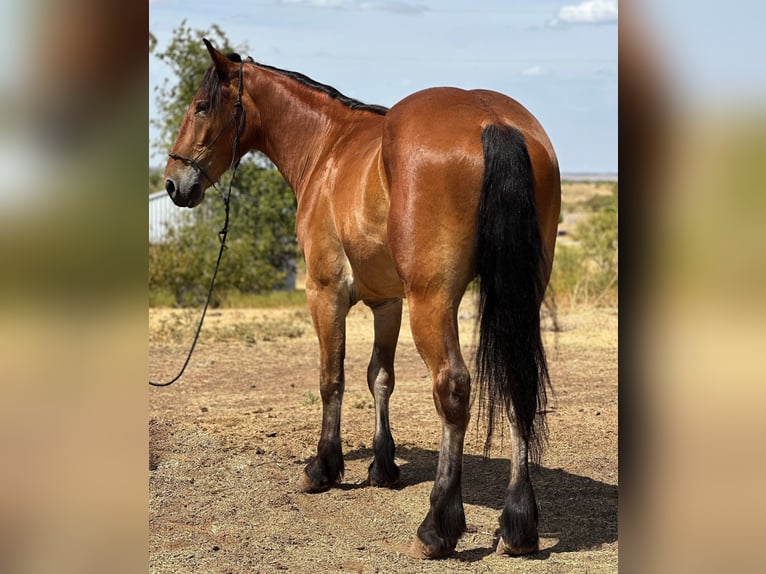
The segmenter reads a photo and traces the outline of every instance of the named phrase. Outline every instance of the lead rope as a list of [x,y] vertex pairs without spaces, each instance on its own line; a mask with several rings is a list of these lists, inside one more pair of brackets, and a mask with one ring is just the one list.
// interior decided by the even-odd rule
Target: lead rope
[[[228,233],[231,189],[234,182],[239,163],[238,159],[240,138],[245,122],[245,112],[242,102],[243,63],[240,61],[238,95],[235,104],[235,110],[233,119],[235,123],[235,135],[232,152],[232,160],[230,166],[232,173],[226,194],[223,198],[225,209],[225,219],[223,228],[218,233],[220,244],[219,252],[209,287],[205,304],[191,345],[183,365],[177,375],[167,382],[159,383],[149,380],[149,385],[157,387],[166,387],[180,379],[189,363],[194,350],[198,341],[205,316],[211,300],[215,282],[222,258],[223,253],[226,248],[225,242]],[[186,160],[205,177],[209,179],[207,175],[198,164],[196,160],[182,157],[175,154],[169,154],[176,159]]]

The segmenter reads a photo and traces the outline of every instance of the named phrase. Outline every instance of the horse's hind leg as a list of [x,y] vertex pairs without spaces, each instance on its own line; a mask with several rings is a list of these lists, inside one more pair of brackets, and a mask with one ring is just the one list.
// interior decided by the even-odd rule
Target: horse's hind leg
[[395,447],[389,424],[389,399],[394,389],[395,382],[394,371],[394,357],[401,324],[402,306],[402,299],[391,299],[381,302],[367,303],[374,313],[375,339],[367,374],[368,386],[375,400],[376,424],[373,446],[374,459],[368,470],[367,484],[374,486],[391,486],[399,481],[399,469],[394,462]]
[[441,443],[437,470],[430,498],[430,509],[417,531],[417,536],[413,544],[413,553],[418,557],[433,558],[450,555],[466,528],[461,489],[462,462],[464,438],[469,419],[470,377],[459,347],[456,312],[460,297],[450,298],[431,295],[423,298],[408,294],[412,332],[416,345],[430,372],[434,402],[442,423]]
[[322,289],[312,288],[307,285],[307,297],[320,347],[320,391],[322,402],[322,427],[316,455],[306,466],[298,484],[299,489],[306,492],[320,492],[328,489],[338,482],[343,475],[344,467],[340,433],[341,407],[345,384],[344,369],[346,318],[350,305],[348,293],[342,289],[326,288]]
[[528,447],[518,426],[519,422],[511,410],[509,417],[512,447],[510,477],[503,510],[500,519],[500,537],[495,551],[499,554],[521,555],[537,552],[539,548],[539,541],[537,529],[538,519],[538,509],[528,470]]

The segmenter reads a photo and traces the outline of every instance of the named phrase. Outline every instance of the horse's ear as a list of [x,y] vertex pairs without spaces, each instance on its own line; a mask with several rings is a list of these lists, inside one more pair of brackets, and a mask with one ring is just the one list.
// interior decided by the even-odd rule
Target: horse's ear
[[237,70],[234,62],[226,56],[214,48],[210,41],[203,37],[203,41],[211,57],[219,77],[225,82],[232,76],[232,72]]

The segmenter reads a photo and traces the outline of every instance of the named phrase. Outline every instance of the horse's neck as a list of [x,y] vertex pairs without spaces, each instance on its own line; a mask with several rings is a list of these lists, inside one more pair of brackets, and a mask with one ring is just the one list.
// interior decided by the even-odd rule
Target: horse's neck
[[256,147],[268,156],[299,196],[311,174],[315,171],[317,164],[342,134],[347,112],[339,105],[322,94],[294,80],[271,71],[260,69],[254,84],[253,100],[258,102],[261,130],[261,138]]

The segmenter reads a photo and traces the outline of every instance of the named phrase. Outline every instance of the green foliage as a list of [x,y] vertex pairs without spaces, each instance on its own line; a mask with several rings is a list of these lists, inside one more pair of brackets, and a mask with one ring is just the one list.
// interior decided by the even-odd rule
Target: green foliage
[[558,301],[571,301],[577,297],[584,274],[583,270],[584,266],[585,257],[580,247],[569,245],[559,244],[556,248],[553,267],[547,296],[555,295]]
[[613,194],[608,198],[612,200],[597,212],[578,224],[573,233],[573,237],[579,244],[585,256],[591,264],[595,266],[598,273],[610,281],[612,277],[616,277],[618,260],[618,226],[617,193],[616,186]]
[[[229,231],[214,294],[212,305],[221,305],[228,293],[258,293],[270,290],[284,281],[299,254],[295,237],[295,196],[278,171],[260,169],[251,162],[240,165],[231,195]],[[225,211],[222,198],[210,189],[203,204],[194,210],[194,223],[171,231],[163,244],[149,245],[149,287],[152,292],[171,292],[176,306],[200,305],[205,299],[219,249],[218,233],[224,225]],[[228,189],[228,181],[220,184],[221,189]]]
[[166,288],[155,287],[154,289],[150,289],[149,294],[149,307],[170,307],[176,305],[176,298],[172,291]]
[[586,211],[597,213],[600,211],[614,208],[615,196],[610,194],[611,195],[596,194],[583,203],[582,207]]
[[149,194],[151,194],[164,189],[164,169],[156,168],[150,168],[149,173]]
[[618,193],[616,184],[609,196],[597,196],[598,200],[590,202],[595,212],[579,223],[572,234],[573,244],[557,244],[549,290],[546,296],[551,306],[555,308],[558,303],[579,304],[616,304],[618,281]]

